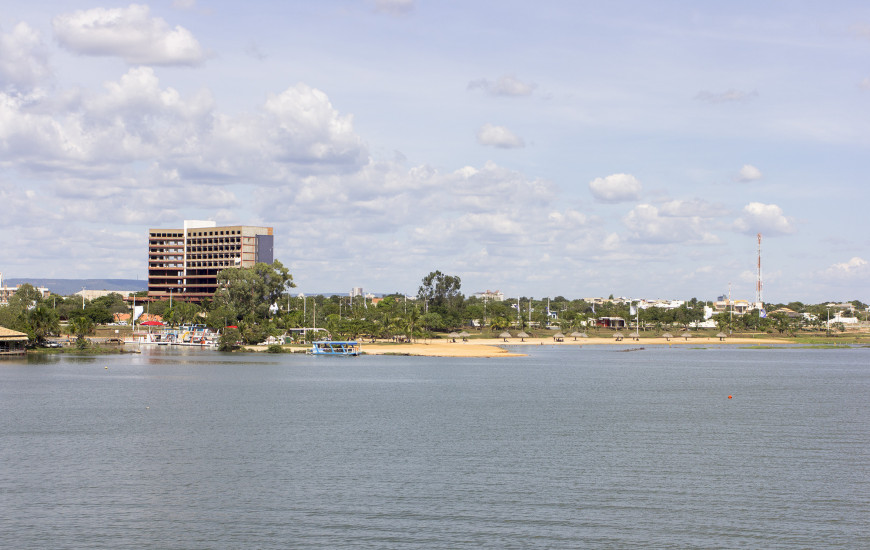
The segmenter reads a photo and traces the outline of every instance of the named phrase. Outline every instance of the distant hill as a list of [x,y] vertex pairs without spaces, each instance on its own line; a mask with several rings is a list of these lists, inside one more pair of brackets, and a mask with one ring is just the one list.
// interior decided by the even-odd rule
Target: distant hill
[[88,290],[138,291],[147,291],[147,281],[135,279],[58,279],[36,278],[3,278],[3,285],[11,287],[21,284],[28,283],[34,286],[47,288],[53,293],[64,296],[72,295],[84,288]]

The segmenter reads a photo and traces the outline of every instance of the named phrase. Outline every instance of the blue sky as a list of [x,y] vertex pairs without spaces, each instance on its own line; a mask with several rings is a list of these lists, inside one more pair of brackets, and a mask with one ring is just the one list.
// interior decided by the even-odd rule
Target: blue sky
[[287,264],[302,292],[342,291],[359,286],[373,292],[415,292],[423,276],[435,269],[461,277],[465,294],[497,288],[511,296],[601,296],[713,299],[731,288],[735,298],[755,298],[756,233],[763,233],[764,299],[770,301],[870,300],[870,238],[867,221],[870,142],[870,6],[860,2],[729,2],[569,2],[369,0],[322,2],[215,2],[180,0],[146,4],[36,1],[4,8],[0,16],[0,194],[4,206],[0,268],[5,277],[145,278],[148,227],[179,228],[185,218],[275,227],[277,258]]

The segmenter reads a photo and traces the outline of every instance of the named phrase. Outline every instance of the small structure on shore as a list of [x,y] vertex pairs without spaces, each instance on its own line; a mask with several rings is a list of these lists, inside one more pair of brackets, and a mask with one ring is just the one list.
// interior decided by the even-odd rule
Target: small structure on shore
[[564,336],[561,332],[557,332],[553,337],[555,342],[563,342],[564,340]]
[[582,332],[577,331],[573,332],[572,332],[570,336],[574,338],[574,341],[576,341],[578,337],[583,338],[588,338],[588,334]]
[[723,332],[721,332],[716,335],[716,337],[717,337],[721,340],[719,341],[724,341],[727,336],[728,335]]
[[624,337],[622,333],[620,332],[615,332],[613,335],[614,339],[618,342],[618,341],[622,341]]
[[4,327],[0,327],[0,356],[18,355],[22,355],[26,353],[26,346],[29,339],[27,334],[9,329]]
[[524,338],[529,337],[529,335],[523,331],[522,331],[516,336],[521,338],[521,342],[524,342]]
[[680,335],[686,339],[686,342],[692,335],[689,331],[687,331]]
[[636,331],[632,333],[631,332],[630,336],[633,340],[638,341],[639,339],[639,333]]
[[666,333],[668,332],[662,334],[663,339],[664,338],[669,342],[672,337],[673,339],[673,335],[670,333]]
[[452,342],[456,343],[455,342],[457,337],[458,339],[459,335],[459,334],[455,332],[451,332],[448,334],[448,338],[450,338]]
[[467,342],[468,338],[470,335],[468,332],[464,331],[463,331],[458,335],[461,339],[462,337],[462,340]]
[[509,333],[511,332],[504,331],[506,332],[502,332],[499,336],[501,338],[502,338],[506,343],[508,338],[512,338],[512,335]]

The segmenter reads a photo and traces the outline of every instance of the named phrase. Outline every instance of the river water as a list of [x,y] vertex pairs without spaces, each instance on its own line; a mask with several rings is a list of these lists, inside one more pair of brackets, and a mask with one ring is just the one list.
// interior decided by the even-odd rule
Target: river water
[[367,356],[338,358],[285,355],[147,351],[139,355],[84,357],[63,356],[0,362],[0,548],[868,548],[870,537],[870,349],[815,349],[657,348],[623,352],[614,347],[541,347],[520,348],[528,358],[472,359]]

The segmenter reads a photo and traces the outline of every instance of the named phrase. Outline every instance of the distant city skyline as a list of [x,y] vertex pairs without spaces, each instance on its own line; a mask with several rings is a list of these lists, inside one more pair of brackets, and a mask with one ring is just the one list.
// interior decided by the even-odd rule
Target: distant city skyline
[[0,267],[6,278],[147,278],[148,227],[175,227],[185,219],[275,227],[274,257],[289,268],[301,293],[357,287],[415,294],[423,276],[435,269],[461,278],[464,295],[495,287],[509,296],[631,296],[649,298],[701,298],[725,295],[755,299],[756,233],[763,233],[764,300],[772,303],[870,300],[867,163],[870,147],[870,6],[857,1],[702,4],[681,2],[423,2],[419,0],[337,0],[333,2],[250,2],[80,3],[37,0],[5,6],[0,16],[0,230],[5,238]]

